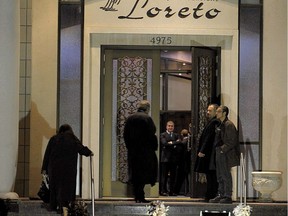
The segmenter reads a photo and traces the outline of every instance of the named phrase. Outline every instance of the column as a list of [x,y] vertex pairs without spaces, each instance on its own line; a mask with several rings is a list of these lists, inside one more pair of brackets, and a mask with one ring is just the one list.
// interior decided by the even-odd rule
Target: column
[[13,199],[18,198],[18,194],[13,193],[17,167],[18,151],[18,143],[19,99],[19,71],[20,37],[20,5],[19,0],[1,0],[0,4],[0,77],[0,135],[1,139],[0,144],[0,198],[8,198]]

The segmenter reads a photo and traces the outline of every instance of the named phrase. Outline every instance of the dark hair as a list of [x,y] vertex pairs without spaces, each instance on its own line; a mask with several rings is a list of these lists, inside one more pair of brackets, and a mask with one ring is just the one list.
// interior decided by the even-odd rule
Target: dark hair
[[60,126],[58,133],[62,133],[69,132],[73,134],[74,134],[74,133],[71,126],[68,124],[64,124]]
[[223,110],[221,111],[226,113],[226,117],[228,117],[229,112],[229,108],[226,106],[222,105],[219,107]]
[[219,106],[218,104],[209,104],[209,106],[213,106],[215,110],[217,110]]

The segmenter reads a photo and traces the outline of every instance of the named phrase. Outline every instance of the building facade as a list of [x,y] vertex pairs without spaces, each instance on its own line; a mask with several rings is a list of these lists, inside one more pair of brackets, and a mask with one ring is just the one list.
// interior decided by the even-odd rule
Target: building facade
[[[117,152],[114,147],[117,133],[113,124],[117,112],[118,104],[113,102],[118,88],[113,88],[117,78],[102,69],[109,67],[103,59],[104,54],[111,59],[111,72],[116,65],[114,53],[126,51],[123,56],[140,50],[147,51],[154,67],[158,63],[152,55],[157,55],[157,49],[175,49],[180,50],[184,47],[218,47],[221,51],[220,65],[221,69],[219,102],[228,106],[231,110],[230,119],[239,127],[241,119],[239,113],[241,89],[239,85],[239,13],[239,4],[237,0],[223,1],[199,1],[187,0],[182,6],[176,1],[141,1],[91,1],[84,2],[83,49],[83,64],[81,95],[77,101],[81,101],[81,119],[77,129],[82,138],[83,143],[91,148],[95,155],[94,162],[96,193],[98,197],[113,195],[117,191],[116,196],[125,194],[124,189],[117,180],[120,174],[113,167],[117,167],[118,161],[114,157]],[[58,116],[62,106],[59,107],[59,78],[57,73],[59,69],[59,46],[65,42],[59,40],[58,22],[59,14],[59,0],[32,0],[22,2],[22,11],[25,10],[32,20],[27,26],[31,33],[31,56],[25,60],[26,69],[31,69],[31,73],[30,104],[26,113],[29,117],[29,126],[24,127],[29,133],[29,159],[23,159],[24,163],[18,166],[18,171],[26,167],[23,187],[19,186],[21,181],[16,182],[16,188],[26,196],[35,197],[41,181],[40,170],[44,153],[48,140],[55,132],[58,124],[67,120]],[[287,17],[287,2],[283,0],[275,1],[268,1],[263,3],[263,27],[261,64],[260,91],[261,102],[256,111],[260,114],[259,134],[260,140],[259,151],[256,155],[260,164],[255,168],[265,170],[275,170],[283,172],[283,181],[281,189],[272,194],[274,199],[280,201],[287,200]],[[157,125],[159,134],[161,120],[159,116],[161,92],[159,74],[152,73],[145,90],[147,94],[146,98],[152,101],[152,115]],[[83,158],[81,163],[82,169],[78,193],[87,199],[90,195],[89,160]],[[234,199],[236,199],[238,190],[237,177],[237,169],[233,169],[234,184]],[[159,196],[156,188],[152,188],[147,191],[151,196]],[[25,145],[19,148],[19,154],[26,149]],[[243,145],[244,151],[248,151],[249,145]],[[249,172],[253,169],[252,165],[248,168]],[[254,86],[248,86],[253,92]],[[184,100],[193,100],[193,96]],[[253,156],[253,150],[247,157]],[[31,62],[31,68],[26,65]],[[249,195],[254,196],[254,191]],[[67,112],[63,108],[62,113]]]

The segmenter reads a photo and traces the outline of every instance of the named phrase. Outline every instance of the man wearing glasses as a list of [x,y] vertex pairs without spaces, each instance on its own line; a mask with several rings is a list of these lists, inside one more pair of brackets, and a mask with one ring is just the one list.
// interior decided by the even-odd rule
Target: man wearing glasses
[[238,139],[238,132],[233,122],[228,119],[229,109],[227,106],[220,105],[216,112],[216,117],[220,120],[220,124],[216,128],[214,145],[216,149],[216,170],[218,185],[218,195],[213,199],[208,200],[211,203],[232,203],[232,184],[231,167],[238,166],[240,165],[240,147]]

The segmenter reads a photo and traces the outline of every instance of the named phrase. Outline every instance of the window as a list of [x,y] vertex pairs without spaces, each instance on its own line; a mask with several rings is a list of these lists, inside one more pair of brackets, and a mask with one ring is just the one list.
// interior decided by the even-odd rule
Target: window
[[[239,62],[239,126],[238,124],[239,132],[239,138],[243,153],[246,161],[247,173],[251,173],[251,171],[261,169],[260,165],[261,163],[261,114],[262,116],[261,107],[262,99],[261,93],[262,89],[261,85],[262,71],[261,67],[262,63],[261,59],[262,57],[262,4],[260,0],[242,0],[239,9]],[[253,179],[247,179],[248,197],[256,197],[253,190],[251,181]]]
[[[59,0],[59,40],[58,63],[58,126],[66,123],[71,125],[76,136],[81,138],[82,122],[82,52],[83,30],[84,4],[83,0]],[[77,183],[76,194],[81,195],[79,184],[81,181],[80,177],[81,172],[77,171]],[[79,171],[81,162],[78,159],[78,169]]]

